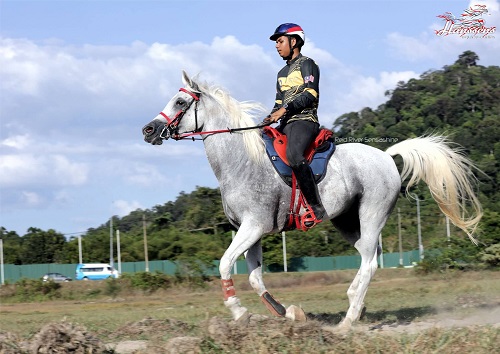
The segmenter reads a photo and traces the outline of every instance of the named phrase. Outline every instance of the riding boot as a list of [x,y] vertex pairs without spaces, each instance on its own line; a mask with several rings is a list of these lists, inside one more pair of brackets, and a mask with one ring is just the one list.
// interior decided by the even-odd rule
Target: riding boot
[[298,184],[303,195],[308,203],[311,207],[314,215],[307,216],[306,221],[303,223],[306,228],[309,228],[322,221],[323,218],[326,213],[321,201],[316,183],[311,169],[307,162],[303,161],[305,162],[300,163],[297,167],[293,168]]

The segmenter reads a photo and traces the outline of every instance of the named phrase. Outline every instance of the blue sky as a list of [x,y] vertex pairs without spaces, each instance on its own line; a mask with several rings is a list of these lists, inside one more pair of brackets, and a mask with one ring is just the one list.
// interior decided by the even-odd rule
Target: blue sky
[[160,146],[151,146],[142,141],[141,128],[161,110],[181,85],[181,69],[204,80],[224,86],[237,100],[256,100],[271,108],[273,104],[276,72],[284,65],[268,37],[281,22],[299,23],[307,33],[303,53],[315,59],[321,70],[321,102],[319,111],[321,123],[329,128],[340,114],[368,107],[375,108],[386,100],[384,92],[394,88],[398,82],[418,77],[427,70],[436,70],[453,63],[464,50],[474,50],[480,58],[479,65],[500,65],[500,34],[496,31],[494,38],[464,39],[456,35],[437,37],[433,31],[443,27],[444,22],[436,16],[448,11],[458,16],[473,3],[486,4],[490,14],[484,17],[486,26],[500,26],[499,0],[475,1],[439,0],[355,1],[122,1],[118,0],[98,1],[22,1],[2,0],[0,8],[0,225],[23,236],[29,227],[52,229],[67,235],[104,224],[111,215],[123,216],[138,208],[147,209],[175,200],[181,192],[190,192],[198,186],[217,187],[217,182],[207,162],[201,142],[169,142]]

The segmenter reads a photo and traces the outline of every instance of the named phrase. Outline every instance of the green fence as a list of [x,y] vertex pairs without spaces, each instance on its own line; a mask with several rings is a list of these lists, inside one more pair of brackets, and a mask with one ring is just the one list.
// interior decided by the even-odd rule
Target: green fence
[[[361,262],[361,258],[358,254],[353,256],[317,257],[309,257],[293,258],[287,262],[287,271],[294,272],[325,271],[347,269],[355,269],[359,268]],[[48,264],[16,265],[6,264],[4,267],[5,282],[13,283],[22,278],[29,278],[33,279],[40,278],[46,273],[55,272],[74,278],[75,274],[76,264]],[[178,266],[175,262],[164,260],[162,261],[152,261],[148,262],[150,272],[159,272],[171,275],[175,274]],[[130,273],[141,272],[146,270],[145,262],[122,262],[121,267],[122,273]],[[383,262],[384,268],[399,267],[400,253],[387,253],[383,255]],[[415,251],[403,252],[403,266],[410,266],[419,261],[419,250],[413,250]],[[246,274],[248,270],[245,260],[238,260],[232,272],[240,274]],[[218,266],[220,261],[214,261],[214,266],[204,272],[208,275],[219,276]],[[278,272],[283,271],[283,267],[267,267],[265,271],[272,272]]]

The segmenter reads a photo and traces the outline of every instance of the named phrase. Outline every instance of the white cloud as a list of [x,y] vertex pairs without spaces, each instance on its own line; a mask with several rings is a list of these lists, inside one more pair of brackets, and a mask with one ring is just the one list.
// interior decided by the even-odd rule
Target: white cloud
[[348,94],[338,103],[344,108],[342,112],[358,111],[365,107],[375,108],[387,100],[385,93],[388,90],[394,89],[399,81],[407,82],[409,79],[418,77],[420,75],[411,71],[407,71],[405,72],[381,72],[378,78],[372,77],[366,77],[360,76],[351,81],[350,90]]
[[118,216],[122,217],[128,215],[129,213],[138,209],[145,209],[140,203],[136,201],[117,200],[113,202],[114,211]]
[[21,150],[27,147],[29,143],[29,137],[27,134],[23,135],[12,136],[2,141],[0,144],[1,145],[15,149],[20,150]]
[[37,193],[34,192],[24,191],[22,193],[22,199],[28,208],[31,207],[36,207],[41,205],[43,201],[43,197],[42,199]]
[[0,156],[0,184],[0,188],[7,188],[18,187],[27,188],[30,186],[49,186],[53,187],[82,185],[87,181],[89,170],[87,165],[83,163],[71,162],[65,156],[57,155],[44,156],[31,154],[11,154]]

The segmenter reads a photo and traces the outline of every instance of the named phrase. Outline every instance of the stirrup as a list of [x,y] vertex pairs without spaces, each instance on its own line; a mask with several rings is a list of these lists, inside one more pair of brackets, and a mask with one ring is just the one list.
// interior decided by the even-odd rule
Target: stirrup
[[301,230],[306,231],[318,224],[322,222],[322,220],[317,218],[313,210],[306,209],[305,213],[301,216],[301,222],[300,220]]

